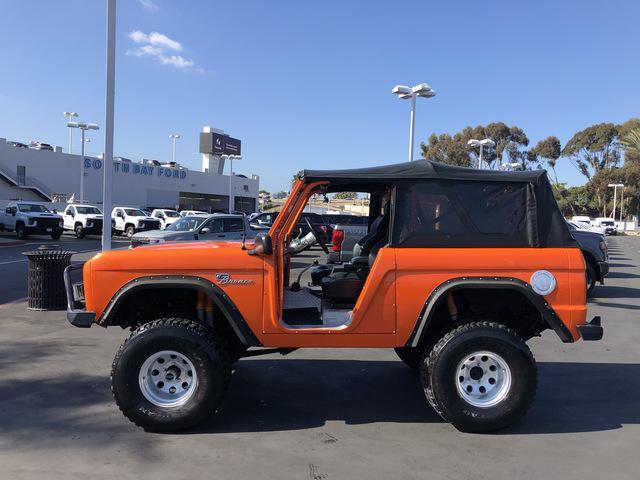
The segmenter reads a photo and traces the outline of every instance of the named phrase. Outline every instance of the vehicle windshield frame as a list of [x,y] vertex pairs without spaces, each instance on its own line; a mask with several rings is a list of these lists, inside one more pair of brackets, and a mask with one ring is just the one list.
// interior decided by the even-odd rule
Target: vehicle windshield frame
[[[99,208],[92,206],[75,206],[76,213],[83,215],[93,215],[91,214],[101,215],[102,213]],[[90,209],[94,211],[81,211],[81,209]]]
[[[148,215],[147,213],[140,209],[132,208],[123,208],[122,210],[124,211],[125,215],[129,216],[138,217],[147,217]],[[131,212],[135,212],[136,213],[131,213]]]
[[[174,232],[190,232],[198,230],[208,219],[208,217],[202,216],[197,216],[194,215],[190,216],[182,217],[165,228],[165,231]],[[195,222],[194,228],[182,229],[182,226],[190,222]]]

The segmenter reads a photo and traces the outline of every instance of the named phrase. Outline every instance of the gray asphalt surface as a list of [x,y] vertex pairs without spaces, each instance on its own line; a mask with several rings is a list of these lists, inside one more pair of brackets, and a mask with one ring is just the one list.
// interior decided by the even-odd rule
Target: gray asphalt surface
[[[640,373],[638,341],[640,334],[640,237],[611,238],[612,270],[605,286],[597,286],[589,313],[602,315],[606,335],[602,342],[562,344],[551,331],[530,343],[538,362],[540,380],[536,402],[523,421],[508,430],[492,435],[464,435],[440,420],[424,399],[417,377],[398,360],[392,350],[352,349],[339,350],[303,349],[285,357],[272,355],[239,361],[223,409],[204,426],[191,433],[169,435],[144,433],[128,422],[116,408],[109,390],[109,370],[114,353],[128,332],[115,329],[77,329],[67,324],[63,312],[28,313],[23,302],[0,306],[0,466],[0,478],[15,479],[100,478],[147,479],[352,479],[636,479],[640,468]],[[4,287],[15,279],[2,275]]]

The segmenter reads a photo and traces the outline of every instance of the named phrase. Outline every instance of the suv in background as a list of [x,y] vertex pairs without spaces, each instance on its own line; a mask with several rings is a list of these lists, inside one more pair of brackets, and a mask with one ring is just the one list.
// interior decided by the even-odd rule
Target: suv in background
[[25,201],[14,201],[9,203],[5,209],[4,213],[0,215],[0,230],[15,231],[18,239],[22,240],[27,238],[31,234],[41,234],[50,235],[52,239],[58,240],[62,234],[63,230],[63,220],[61,216],[52,212],[43,204]]
[[[551,328],[563,343],[603,338],[600,316],[587,321],[584,260],[560,211],[545,171],[491,172],[418,160],[409,163],[335,171],[302,170],[296,177],[283,209],[268,231],[259,232],[249,247],[231,241],[163,245],[100,253],[84,264],[67,267],[65,275],[69,322],[80,327],[115,326],[133,331],[117,351],[111,366],[111,385],[116,403],[129,420],[149,431],[180,431],[200,424],[220,409],[228,384],[242,379],[232,375],[232,363],[243,357],[278,352],[286,354],[297,348],[394,348],[402,361],[418,372],[425,396],[436,412],[463,432],[490,432],[512,425],[524,415],[534,399],[538,382],[535,361],[526,342]],[[370,195],[370,231],[358,265],[335,267],[322,278],[320,286],[302,287],[299,278],[292,282],[290,244],[303,210],[313,196],[358,189]],[[307,223],[322,249],[328,254],[322,231]],[[388,405],[390,412],[404,406]],[[376,381],[364,377],[353,381]]]
[[609,273],[608,252],[608,246],[604,235],[590,230],[586,229],[576,222],[569,221],[567,222],[571,235],[576,241],[583,254],[586,267],[585,273],[586,279],[587,294],[590,295],[595,287],[596,281],[603,285],[605,276]]
[[160,229],[164,229],[178,220],[182,217],[177,211],[169,209],[154,209],[150,214],[150,216],[159,220],[160,224]]
[[82,204],[70,204],[65,209],[63,213],[64,230],[74,232],[77,238],[81,239],[88,234],[94,234],[99,235],[102,233],[103,221],[103,216],[101,211],[97,206]]
[[211,215],[198,215],[182,217],[163,230],[156,230],[134,234],[131,238],[131,247],[169,242],[182,241],[241,241],[245,239],[253,239],[256,233],[250,226],[245,216],[230,214],[213,214]]
[[30,148],[38,150],[42,150],[53,151],[53,147],[49,144],[41,142],[36,141],[32,141],[29,146]]
[[147,215],[148,214],[138,208],[122,207],[115,207],[112,211],[112,229],[116,235],[124,234],[130,238],[137,232],[149,230],[156,230],[160,229],[160,221]]

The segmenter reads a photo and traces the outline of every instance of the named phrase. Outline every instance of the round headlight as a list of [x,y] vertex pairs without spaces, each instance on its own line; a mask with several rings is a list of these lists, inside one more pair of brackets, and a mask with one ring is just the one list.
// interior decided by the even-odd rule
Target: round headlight
[[552,273],[546,270],[538,270],[531,276],[530,283],[533,289],[537,294],[542,295],[547,295],[554,291],[557,283],[555,278]]

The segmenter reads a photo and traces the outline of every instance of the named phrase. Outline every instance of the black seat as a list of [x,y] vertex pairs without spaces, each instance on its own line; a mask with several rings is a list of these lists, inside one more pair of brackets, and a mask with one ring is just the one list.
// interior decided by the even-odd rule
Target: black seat
[[357,300],[361,292],[370,269],[373,265],[379,249],[386,245],[388,240],[386,234],[376,242],[369,246],[367,259],[366,266],[360,267],[353,270],[345,270],[335,271],[322,279],[321,284],[323,296],[335,304],[346,304],[353,305]]

